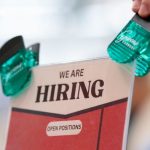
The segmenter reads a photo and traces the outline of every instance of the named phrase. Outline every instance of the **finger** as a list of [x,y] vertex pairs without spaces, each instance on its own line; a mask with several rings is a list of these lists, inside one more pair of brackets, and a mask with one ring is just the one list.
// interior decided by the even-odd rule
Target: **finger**
[[145,18],[146,17],[150,16],[150,0],[142,0],[140,8],[138,12],[138,13],[140,16]]
[[141,4],[142,0],[135,0],[133,1],[132,10],[137,13],[140,9]]

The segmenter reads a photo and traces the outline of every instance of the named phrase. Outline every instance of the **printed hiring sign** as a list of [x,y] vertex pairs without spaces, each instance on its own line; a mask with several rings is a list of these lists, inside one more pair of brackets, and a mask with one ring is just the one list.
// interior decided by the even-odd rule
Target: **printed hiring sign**
[[7,142],[6,146],[6,150],[28,150],[32,149],[41,150],[95,150],[121,150],[123,145],[127,116],[127,112],[129,100],[131,81],[132,77],[129,73],[133,71],[128,69],[128,72],[117,64],[108,59],[96,59],[98,60],[93,60],[71,63],[47,66],[33,68],[33,79],[32,84],[28,90],[13,101]]

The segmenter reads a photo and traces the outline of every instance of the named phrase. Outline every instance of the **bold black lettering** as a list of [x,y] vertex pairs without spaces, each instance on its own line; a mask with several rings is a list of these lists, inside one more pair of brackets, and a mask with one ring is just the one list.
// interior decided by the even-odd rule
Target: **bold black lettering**
[[60,73],[60,78],[69,78],[69,70],[61,72]]
[[[58,89],[56,102],[57,101],[61,100],[61,94],[62,96],[62,100],[68,100],[67,92],[69,89],[69,85],[67,84],[58,84]],[[64,86],[64,91],[63,89]]]
[[75,83],[72,83],[72,88],[71,95],[70,99],[75,99],[76,88],[77,82],[73,82]]
[[37,89],[38,87],[36,100],[35,102],[37,103],[40,102],[41,96],[42,94],[43,96],[43,100],[41,101],[46,102],[47,102],[48,91],[49,89],[49,85],[47,85],[44,87],[44,91],[42,93],[41,89],[42,91],[42,86],[38,86]]
[[83,76],[84,70],[85,69],[81,69],[80,77],[81,76]]
[[105,89],[98,89],[96,92],[96,87],[99,82],[99,87],[103,87],[104,85],[104,81],[102,80],[97,80],[95,81],[94,81],[92,85],[91,92],[92,96],[96,98],[102,96],[103,90]]
[[50,97],[50,101],[54,101],[54,99],[55,89],[56,85],[51,85],[51,92]]
[[72,70],[71,76],[69,77],[75,77],[75,70]]
[[77,99],[81,98],[80,97],[80,89],[81,89],[84,96],[84,98],[89,98],[89,93],[90,85],[91,81],[87,81],[89,82],[88,87],[87,89],[86,86],[84,82],[79,82],[79,87]]

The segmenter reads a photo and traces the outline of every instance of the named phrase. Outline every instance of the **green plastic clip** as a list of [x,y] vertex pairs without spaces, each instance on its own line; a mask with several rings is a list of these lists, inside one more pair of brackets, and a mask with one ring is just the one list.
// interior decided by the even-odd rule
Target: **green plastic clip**
[[[28,87],[31,81],[32,75],[32,67],[38,65],[39,59],[39,44],[37,44],[33,45],[26,49],[24,45],[24,42],[22,36],[18,36],[14,38],[5,43],[2,47],[0,51],[0,70],[1,80],[3,92],[6,96],[13,96],[17,95],[21,92]],[[35,49],[36,47],[37,49],[37,50]]]
[[135,76],[140,76],[140,77],[144,76],[149,73],[150,67],[150,22],[149,18],[146,20],[144,20],[137,15],[136,14],[133,18],[123,29],[112,42],[108,47],[108,53],[111,59],[119,63],[129,63],[135,60],[136,60],[136,63]]

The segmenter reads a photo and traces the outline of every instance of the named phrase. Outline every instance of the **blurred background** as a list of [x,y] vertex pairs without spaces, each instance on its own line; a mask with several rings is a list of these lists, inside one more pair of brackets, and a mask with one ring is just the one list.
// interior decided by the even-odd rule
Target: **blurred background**
[[[131,11],[132,1],[130,0],[0,0],[0,45],[2,45],[9,39],[17,35],[22,35],[24,36],[26,47],[36,42],[40,42],[41,44],[40,65],[45,65],[55,63],[67,62],[81,60],[82,60],[108,56],[106,50],[108,45],[120,30],[123,28],[133,15],[133,12]],[[5,142],[7,129],[8,125],[10,104],[9,98],[6,98],[1,91],[0,96],[0,150],[4,149]],[[141,145],[141,149],[136,149],[135,144],[138,148],[140,146],[136,144],[131,140],[130,145],[128,149],[135,150],[150,150],[150,146],[148,149],[144,149]],[[134,139],[134,135],[132,138]]]
[[[8,39],[17,35],[23,35],[25,39],[27,45],[38,41],[42,43],[41,51],[41,55],[40,63],[43,64],[66,61],[70,61],[80,59],[98,57],[104,53],[106,56],[106,48],[109,42],[114,36],[129,19],[132,13],[131,10],[131,0],[66,0],[20,0],[0,0],[0,44],[2,45]],[[90,46],[86,44],[90,42]],[[67,57],[63,58],[67,53]]]

